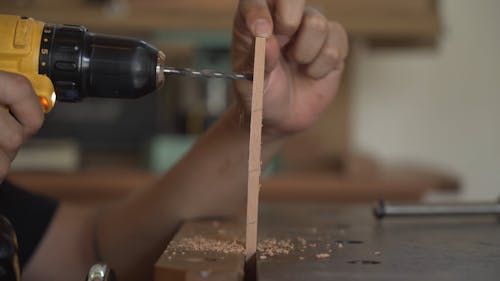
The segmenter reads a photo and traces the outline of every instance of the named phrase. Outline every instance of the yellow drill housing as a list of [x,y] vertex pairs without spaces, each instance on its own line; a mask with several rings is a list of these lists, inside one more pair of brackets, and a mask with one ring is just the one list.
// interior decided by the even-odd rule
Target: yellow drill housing
[[0,70],[20,74],[26,77],[31,83],[36,93],[39,97],[45,112],[49,112],[54,106],[56,98],[53,85],[50,79],[45,75],[39,74],[39,53],[49,51],[40,48],[41,44],[42,33],[45,32],[43,22],[37,21],[31,18],[9,15],[0,15]]

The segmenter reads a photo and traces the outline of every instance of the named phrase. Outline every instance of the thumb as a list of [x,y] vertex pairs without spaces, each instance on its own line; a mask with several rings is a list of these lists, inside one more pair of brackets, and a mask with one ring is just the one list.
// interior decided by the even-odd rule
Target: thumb
[[239,14],[243,19],[245,23],[247,28],[254,37],[265,37],[267,38],[271,36],[273,32],[273,22],[271,14],[266,0],[241,0],[239,4]]
[[[266,72],[266,76],[278,65],[280,56],[280,49],[279,44],[275,36],[273,36],[273,22],[270,10],[266,0],[240,0],[236,15],[233,33],[233,46],[232,50],[233,64],[233,69],[237,71],[253,71],[254,47],[255,37],[263,37],[267,38],[266,47],[266,63],[265,68]],[[237,91],[240,92],[245,100],[251,97],[251,81],[234,81]]]
[[266,74],[272,71],[278,65],[280,54],[280,48],[277,39],[273,34],[273,20],[267,0],[240,0],[238,8],[237,19],[235,22],[235,35],[241,45],[236,47],[240,56],[245,50],[247,54],[244,58],[240,57],[235,59],[240,69],[245,68],[250,68],[253,64],[254,42],[254,37],[262,37],[267,38],[266,49]]

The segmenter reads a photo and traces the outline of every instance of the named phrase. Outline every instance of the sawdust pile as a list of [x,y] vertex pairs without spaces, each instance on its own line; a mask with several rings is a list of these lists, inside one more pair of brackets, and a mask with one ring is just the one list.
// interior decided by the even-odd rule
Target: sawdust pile
[[[200,235],[183,238],[177,241],[172,241],[167,250],[170,254],[169,258],[177,254],[184,254],[187,252],[213,252],[221,254],[230,254],[245,255],[245,250],[244,243],[238,239],[223,239],[207,238]],[[294,239],[281,239],[271,238],[263,239],[258,242],[257,249],[260,259],[266,259],[269,257],[291,254],[293,252],[304,253],[306,249],[310,249],[314,248],[316,253],[312,256],[318,259],[323,259],[330,258],[335,246],[328,243],[320,247],[317,243],[312,243],[301,237]],[[305,260],[302,253],[298,260]],[[341,248],[337,244],[337,248]]]
[[177,252],[181,251],[193,251],[212,252],[228,254],[243,254],[245,251],[244,247],[241,241],[233,240],[232,241],[226,240],[222,240],[206,238],[201,236],[194,236],[181,239],[178,241],[172,241],[170,246],[173,250]]
[[[244,254],[245,252],[244,246],[242,242],[238,240],[226,240],[212,239],[197,235],[192,237],[183,238],[178,241],[172,241],[169,248],[173,253],[180,253],[188,251],[207,252],[212,252],[228,254]],[[259,242],[257,248],[260,253],[267,256],[284,255],[288,254],[296,248],[295,244],[290,239],[283,240],[273,238],[269,239],[264,239]]]

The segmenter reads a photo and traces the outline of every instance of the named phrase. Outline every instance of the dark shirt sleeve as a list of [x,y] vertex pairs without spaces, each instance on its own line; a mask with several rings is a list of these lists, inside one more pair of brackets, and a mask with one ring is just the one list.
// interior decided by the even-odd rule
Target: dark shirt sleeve
[[7,218],[12,224],[16,233],[19,245],[19,259],[21,267],[24,266],[36,249],[50,223],[58,205],[56,201],[42,196],[31,193],[16,187],[5,180],[0,186],[0,213]]

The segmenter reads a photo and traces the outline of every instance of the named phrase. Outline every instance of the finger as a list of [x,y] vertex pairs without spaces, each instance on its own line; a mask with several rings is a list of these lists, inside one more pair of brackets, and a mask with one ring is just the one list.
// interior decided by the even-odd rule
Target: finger
[[[273,72],[278,65],[280,61],[280,49],[279,44],[275,37],[273,36],[266,40],[266,53],[264,70],[265,80],[266,84],[268,82],[267,78],[271,72]],[[244,96],[251,96],[252,85],[253,81],[243,80],[236,80],[232,83],[235,85],[238,92],[243,93]],[[250,69],[253,67],[253,61],[254,57],[252,54],[251,59]],[[251,50],[254,52],[256,50]]]
[[303,19],[297,35],[289,49],[288,53],[288,57],[296,61],[300,64],[310,64],[318,54],[325,43],[328,32],[328,21],[326,17],[316,10],[309,7],[304,13]]
[[268,37],[272,35],[273,31],[273,23],[271,15],[266,0],[241,0],[239,4],[239,10],[240,14],[244,20],[248,29],[254,37]]
[[265,63],[265,73],[266,75],[273,71],[278,65],[280,60],[281,55],[279,43],[276,37],[274,36],[273,36],[266,40]]
[[275,2],[274,23],[275,33],[278,34],[278,38],[281,46],[286,45],[296,32],[298,29],[301,23],[305,5],[305,0],[276,0]]
[[4,110],[0,110],[0,151],[4,153],[9,159],[11,161],[13,160],[19,148],[23,143],[24,137],[23,129],[21,125],[8,111]]
[[318,79],[325,77],[328,73],[343,66],[344,59],[346,58],[348,50],[347,35],[341,25],[337,23],[329,22],[328,25],[328,33],[327,38],[318,55],[306,69],[306,72],[310,77]]
[[8,107],[10,111],[22,125],[23,129],[24,137],[29,137],[38,131],[43,122],[44,116],[42,107],[39,99],[36,95],[28,79],[21,75],[0,71],[0,92],[0,104]]

